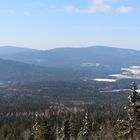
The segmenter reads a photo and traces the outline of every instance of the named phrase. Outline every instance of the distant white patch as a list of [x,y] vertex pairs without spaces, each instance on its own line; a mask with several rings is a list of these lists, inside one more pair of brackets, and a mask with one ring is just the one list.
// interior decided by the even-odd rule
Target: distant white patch
[[129,89],[113,89],[115,90],[110,90],[100,91],[100,93],[113,92],[119,92],[132,91]]
[[96,79],[92,79],[99,82],[116,82],[116,79],[108,79],[98,78]]
[[101,65],[98,63],[96,63],[95,66],[98,67]]
[[116,77],[118,79],[131,79],[135,78],[136,79],[140,79],[140,66],[131,66],[127,68],[121,68],[122,71],[124,71],[120,74],[116,74],[110,75],[108,76]]
[[132,78],[130,76],[121,74],[115,74],[111,75],[108,75],[114,77],[118,79],[127,79]]
[[89,62],[85,62],[79,65],[82,67],[99,67],[101,65],[98,63],[93,63]]
[[130,66],[130,68],[135,69],[140,69],[140,66]]
[[[131,92],[131,89],[115,89],[113,90],[103,90],[99,92],[101,93],[114,92]],[[137,92],[140,93],[140,89],[138,89]]]

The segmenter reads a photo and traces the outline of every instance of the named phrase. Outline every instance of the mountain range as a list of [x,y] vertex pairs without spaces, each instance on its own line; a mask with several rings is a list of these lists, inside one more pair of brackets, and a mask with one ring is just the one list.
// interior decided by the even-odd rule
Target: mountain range
[[58,48],[50,50],[45,51],[32,49],[23,48],[6,46],[4,47],[0,47],[0,58],[5,59],[17,61],[27,63],[44,66],[63,67],[70,67],[89,66],[100,66],[98,65],[106,66],[121,67],[135,65],[140,65],[140,51],[132,50],[128,49],[112,48],[113,47],[98,46],[83,48]]
[[110,74],[114,74],[120,72],[122,67],[127,67],[131,66],[140,65],[140,51],[128,49],[115,48],[103,46],[96,46],[84,48],[59,48],[45,51],[41,50],[30,49],[10,46],[2,46],[0,49],[0,81],[4,81],[37,80],[51,80],[74,79],[89,78],[106,77]]

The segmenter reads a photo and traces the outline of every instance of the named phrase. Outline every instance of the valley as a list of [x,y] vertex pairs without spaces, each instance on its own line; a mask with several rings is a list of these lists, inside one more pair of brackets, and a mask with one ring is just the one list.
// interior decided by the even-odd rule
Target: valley
[[[138,58],[140,57],[139,51],[112,48],[108,47],[91,47],[82,49],[78,49],[69,48],[65,49],[63,48],[46,51],[35,50],[22,48],[10,47],[2,47],[0,50],[0,112],[0,139],[17,140],[24,138],[31,139],[32,140],[34,130],[33,129],[37,119],[42,132],[50,136],[49,140],[56,140],[56,135],[57,127],[63,127],[64,120],[67,119],[76,128],[71,128],[76,138],[81,131],[81,128],[84,126],[83,121],[86,114],[89,113],[90,129],[92,138],[96,140],[101,137],[105,140],[112,140],[115,136],[117,120],[125,118],[126,114],[124,107],[128,105],[128,97],[131,92],[131,88],[130,84],[134,81],[139,84],[139,75],[140,71]],[[112,59],[114,50],[120,52],[120,55],[115,56],[118,61]],[[127,62],[127,58],[137,57],[137,59]],[[126,60],[124,56],[128,55]],[[106,56],[104,59],[102,55]],[[42,133],[43,138],[45,137]],[[138,94],[139,90],[137,90]]]

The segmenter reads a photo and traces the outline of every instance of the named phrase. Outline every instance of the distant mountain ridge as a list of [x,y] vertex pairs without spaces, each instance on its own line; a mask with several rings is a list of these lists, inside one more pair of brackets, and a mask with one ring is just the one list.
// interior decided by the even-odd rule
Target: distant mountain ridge
[[27,52],[36,51],[35,49],[30,49],[24,48],[13,46],[1,46],[0,49],[0,54],[4,53],[5,54],[19,53]]
[[96,46],[84,48],[58,48],[50,50],[45,51],[32,49],[13,47],[8,47],[10,46],[6,47],[0,47],[0,58],[5,59],[17,61],[32,64],[50,67],[50,66],[57,67],[79,67],[83,64],[91,64],[91,66],[93,66],[97,64],[104,66],[113,67],[124,67],[134,65],[140,65],[140,51],[139,51],[128,49],[115,48],[102,46]]

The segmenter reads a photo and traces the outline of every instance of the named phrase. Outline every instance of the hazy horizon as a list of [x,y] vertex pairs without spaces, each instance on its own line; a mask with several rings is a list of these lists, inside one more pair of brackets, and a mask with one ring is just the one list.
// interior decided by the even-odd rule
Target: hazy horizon
[[35,0],[21,0],[20,2],[17,0],[9,1],[11,0],[6,0],[1,2],[0,9],[0,18],[1,16],[0,29],[1,32],[0,37],[0,46],[8,46],[6,45],[14,46],[18,46],[28,48],[47,50],[52,48],[77,47],[98,46],[96,45],[132,49],[139,50],[140,42],[139,38],[140,34],[140,22],[139,15],[140,11],[139,7],[140,5],[140,1],[134,0],[82,0],[84,1],[79,0],[75,1],[75,0],[60,1],[54,0],[41,0],[43,1]]
[[56,49],[70,48],[80,48],[78,49],[83,48],[97,47],[103,47],[114,48],[118,49],[116,48],[121,49],[128,49],[133,50],[140,51],[140,48],[134,49],[136,48],[125,48],[121,47],[123,48],[119,47],[110,46],[100,45],[94,45],[90,46],[78,47],[62,47],[50,48],[46,49],[40,48],[34,48],[28,47],[24,46],[26,47],[22,46],[18,46],[8,45],[2,45],[4,46],[0,46],[0,48],[5,47],[12,47],[10,48],[14,47],[19,48],[30,49],[44,51]]

